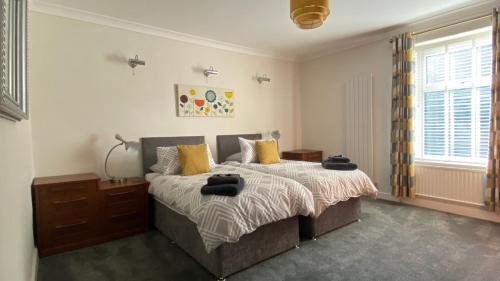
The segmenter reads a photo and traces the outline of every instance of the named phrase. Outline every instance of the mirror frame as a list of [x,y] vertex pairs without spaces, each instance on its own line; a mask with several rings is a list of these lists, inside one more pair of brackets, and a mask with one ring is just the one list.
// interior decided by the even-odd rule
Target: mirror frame
[[15,121],[29,118],[27,79],[27,10],[28,0],[0,0],[0,22],[1,26],[0,33],[0,117]]

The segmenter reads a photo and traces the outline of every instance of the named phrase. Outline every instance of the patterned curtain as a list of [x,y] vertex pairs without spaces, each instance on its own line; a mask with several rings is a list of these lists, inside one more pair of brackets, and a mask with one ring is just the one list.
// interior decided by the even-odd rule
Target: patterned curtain
[[492,20],[492,44],[493,42],[492,74],[491,115],[489,147],[489,157],[487,174],[486,205],[490,211],[499,211],[499,198],[500,176],[500,121],[500,82],[499,78],[500,72],[500,24],[498,18],[498,10],[494,8]]
[[392,194],[397,197],[415,197],[415,180],[414,157],[414,135],[413,120],[414,116],[413,97],[415,92],[414,77],[415,64],[414,57],[414,36],[410,33],[406,33],[394,38],[393,39],[393,69],[392,92],[392,110],[391,141],[392,145],[391,150],[391,158],[392,172],[391,176]]

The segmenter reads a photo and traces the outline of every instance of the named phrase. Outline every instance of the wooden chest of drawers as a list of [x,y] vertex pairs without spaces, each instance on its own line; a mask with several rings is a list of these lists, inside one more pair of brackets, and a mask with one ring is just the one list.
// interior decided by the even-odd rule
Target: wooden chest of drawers
[[311,162],[322,162],[323,158],[323,154],[322,151],[317,150],[313,150],[302,149],[298,150],[286,151],[282,153],[282,158],[288,160],[306,161]]
[[148,229],[148,183],[141,179],[129,179],[127,183],[117,184],[110,183],[109,181],[101,182],[99,196],[100,196],[101,210],[100,216],[102,220],[101,226],[105,235],[110,235],[114,238],[128,235],[145,231]]
[[34,202],[36,233],[36,239],[39,253],[41,257],[103,242],[148,230],[148,183],[141,179],[129,179],[125,184],[113,184],[105,181],[100,183],[100,178],[93,174],[80,174],[64,176],[37,178],[33,182],[32,191]]

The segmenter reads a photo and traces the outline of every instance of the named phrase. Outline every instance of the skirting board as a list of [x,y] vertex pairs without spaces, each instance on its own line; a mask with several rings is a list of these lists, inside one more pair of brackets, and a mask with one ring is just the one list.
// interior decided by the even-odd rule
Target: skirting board
[[438,200],[423,198],[416,198],[414,199],[402,199],[401,202],[410,205],[432,209],[448,213],[460,215],[468,217],[500,223],[500,214],[481,209],[480,207],[468,206],[452,203],[445,202]]
[[404,204],[420,207],[427,208],[439,211],[473,218],[483,220],[495,222],[500,224],[500,214],[488,211],[475,206],[471,206],[459,204],[452,202],[447,202],[443,200],[439,200],[428,198],[418,197],[414,199],[400,199],[393,196],[389,193],[383,192],[379,192],[378,198],[382,200],[390,201],[395,202],[400,202]]
[[394,197],[391,193],[384,192],[380,192],[379,190],[378,197],[376,198],[388,201],[399,202],[400,202],[399,198]]
[[37,279],[39,262],[38,251],[36,247],[33,250],[32,257],[32,261],[31,276],[30,280],[32,281],[36,281]]

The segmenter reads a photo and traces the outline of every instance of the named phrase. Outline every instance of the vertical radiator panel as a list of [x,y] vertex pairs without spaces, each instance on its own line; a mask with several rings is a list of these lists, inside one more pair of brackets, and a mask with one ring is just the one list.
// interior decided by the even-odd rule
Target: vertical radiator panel
[[345,82],[345,107],[346,111],[345,120],[345,150],[346,156],[350,158],[363,171],[373,180],[373,123],[372,88],[372,73],[358,75]]
[[476,169],[462,169],[458,168],[421,165],[417,164],[415,169],[416,177],[416,189],[417,195],[436,199],[440,199],[462,203],[477,205],[483,205],[483,192],[486,181],[486,174],[484,170]]

